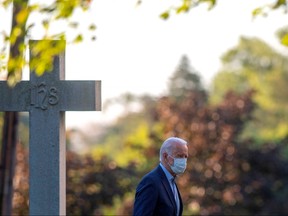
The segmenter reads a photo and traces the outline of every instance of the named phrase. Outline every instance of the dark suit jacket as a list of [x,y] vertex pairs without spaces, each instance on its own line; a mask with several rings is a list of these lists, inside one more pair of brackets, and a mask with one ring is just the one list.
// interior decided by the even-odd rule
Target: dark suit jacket
[[[159,164],[156,168],[144,176],[137,187],[135,196],[134,209],[133,215],[136,216],[177,216],[176,209],[176,203],[173,194],[172,190],[164,172]],[[178,194],[180,201],[180,215],[182,215],[183,207],[182,200],[178,189],[177,187]]]

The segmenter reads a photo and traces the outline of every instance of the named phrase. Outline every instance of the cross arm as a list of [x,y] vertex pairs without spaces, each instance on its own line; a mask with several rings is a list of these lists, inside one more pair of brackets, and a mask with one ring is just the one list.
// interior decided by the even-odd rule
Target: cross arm
[[30,89],[29,81],[22,81],[18,83],[13,87],[8,86],[6,81],[0,81],[0,111],[27,111],[29,110],[30,102],[30,93],[31,87]]
[[61,101],[59,109],[62,111],[101,111],[101,81],[62,81],[60,87],[61,85],[61,89],[59,92],[59,97]]

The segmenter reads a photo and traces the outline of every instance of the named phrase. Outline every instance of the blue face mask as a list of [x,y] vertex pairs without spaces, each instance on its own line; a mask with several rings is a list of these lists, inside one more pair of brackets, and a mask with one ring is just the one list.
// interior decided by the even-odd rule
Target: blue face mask
[[171,165],[170,166],[172,170],[175,174],[180,174],[184,173],[185,169],[186,171],[187,162],[187,158],[173,158],[173,157],[169,155],[171,157],[174,159],[174,163]]

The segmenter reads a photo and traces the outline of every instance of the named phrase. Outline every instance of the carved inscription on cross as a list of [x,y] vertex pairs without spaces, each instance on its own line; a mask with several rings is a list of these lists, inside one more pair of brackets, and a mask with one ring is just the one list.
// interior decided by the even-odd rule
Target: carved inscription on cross
[[[36,76],[32,70],[30,73],[30,81],[20,81],[14,88],[8,87],[6,81],[0,81],[0,111],[25,111],[29,112],[29,126],[30,130],[29,141],[29,167],[30,171],[29,184],[29,209],[30,215],[66,215],[66,157],[65,134],[65,111],[101,111],[101,81],[64,81],[65,73],[65,52],[54,58],[53,68],[53,72],[46,72],[41,76]],[[33,46],[33,42],[29,46]],[[35,58],[30,54],[31,58]]]

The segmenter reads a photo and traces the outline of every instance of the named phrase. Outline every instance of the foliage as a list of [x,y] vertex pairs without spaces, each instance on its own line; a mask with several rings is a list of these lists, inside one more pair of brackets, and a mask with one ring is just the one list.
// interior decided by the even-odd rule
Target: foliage
[[[160,14],[160,18],[166,20],[170,18],[173,13],[178,15],[179,14],[187,13],[191,11],[193,8],[198,7],[201,5],[208,5],[208,10],[212,10],[213,8],[217,6],[217,0],[181,0],[176,3],[175,3],[163,12]],[[258,16],[262,16],[266,17],[273,11],[277,10],[281,10],[285,13],[287,13],[287,0],[272,0],[271,3],[263,5],[263,4],[258,7],[254,8],[251,12],[251,15],[253,18]],[[279,32],[278,36],[279,40],[284,46],[288,46],[288,34],[287,30],[283,29],[283,31]],[[137,1],[141,4],[141,0]]]
[[168,19],[173,11],[174,12],[177,14],[184,13],[190,12],[189,11],[193,8],[199,6],[199,5],[204,3],[209,5],[208,9],[210,10],[211,9],[215,6],[217,1],[215,0],[181,0],[181,2],[180,4],[176,6],[172,6],[161,14],[160,17],[164,19]]
[[184,99],[186,95],[186,94],[192,91],[204,91],[204,87],[202,85],[200,77],[196,71],[191,66],[188,58],[185,54],[181,59],[179,65],[173,74],[168,85],[169,93],[168,91],[169,96],[174,98],[176,101],[180,101]]
[[28,150],[22,143],[18,143],[16,149],[17,147],[16,153],[16,157],[15,172],[13,182],[14,193],[13,194],[13,202],[12,200],[13,208],[12,215],[28,215],[29,213],[29,176],[28,155]]
[[[207,108],[205,104],[195,103],[196,97],[191,94],[179,103],[167,97],[162,98],[157,101],[157,107],[154,120],[162,122],[163,135],[162,140],[171,135],[180,136],[188,140],[189,144],[189,160],[187,171],[178,180],[178,185],[181,191],[185,208],[185,215],[228,215],[233,214],[256,215],[284,214],[287,210],[286,202],[288,179],[287,162],[279,157],[280,145],[268,144],[260,150],[251,150],[249,141],[239,143],[236,139],[239,134],[244,123],[250,116],[253,106],[251,98],[252,92],[240,96],[230,93],[220,106]],[[81,156],[75,153],[67,152],[67,214],[76,215],[90,215],[94,214],[107,215],[131,215],[133,204],[133,197],[136,186],[142,175],[152,168],[147,166],[145,170],[138,172],[135,166],[119,167],[116,162],[105,156],[96,160],[89,155]],[[20,211],[27,211],[27,173],[16,174],[15,178],[26,184],[22,185],[22,189],[16,187],[18,203],[13,215],[21,215]],[[156,149],[148,154],[144,152],[145,156],[150,160],[145,162],[154,167],[158,162],[152,160],[159,157],[158,152],[161,143],[157,136],[150,135],[153,149]],[[27,172],[27,161],[25,167],[15,169]],[[28,158],[20,155],[18,159]],[[183,108],[175,109],[178,105]],[[138,139],[131,142],[138,142]]]
[[[133,189],[135,176],[134,168],[132,167],[122,168],[118,167],[116,163],[104,157],[97,161],[88,155],[84,156],[77,155],[76,153],[68,152],[67,155],[67,187],[66,191],[67,207],[67,215],[88,215],[101,214],[107,215],[108,207],[113,205],[115,200],[118,198],[122,200],[125,194]],[[117,211],[113,210],[112,215],[118,215]]]
[[106,137],[104,137],[102,142],[97,144],[93,150],[91,151],[94,158],[98,159],[104,156],[112,160],[120,167],[126,167],[129,165],[135,166],[139,169],[143,169],[148,163],[149,159],[146,158],[145,152],[148,153],[151,146],[149,135],[153,129],[143,114],[134,114],[130,113],[130,114],[119,119],[117,123],[109,129],[106,133]]
[[[239,140],[238,138],[246,122],[252,118],[253,111],[256,107],[253,99],[254,91],[237,92],[229,91],[220,103],[213,105],[207,103],[207,94],[195,89],[190,89],[181,100],[176,101],[174,97],[169,95],[153,100],[143,96],[143,109],[137,113],[127,113],[107,130],[107,134],[101,139],[101,143],[97,144],[91,154],[81,155],[67,151],[67,215],[132,215],[135,188],[141,177],[159,163],[159,149],[163,140],[170,136],[178,136],[187,140],[189,144],[189,154],[187,170],[177,181],[183,198],[185,215],[283,215],[288,211],[286,201],[288,190],[288,161],[280,156],[284,146],[288,144],[286,139],[281,140],[281,144],[276,145],[271,142],[263,143],[260,149],[251,149],[254,140]],[[16,170],[22,171],[16,174],[15,179],[26,184],[16,184],[13,215],[21,215],[27,213],[27,180],[27,175],[27,151],[24,156],[20,153],[18,158],[23,163],[17,163]]]
[[[148,97],[143,98],[143,110],[137,114],[129,112],[108,130],[107,134],[91,155],[80,155],[71,152],[67,152],[67,214],[75,215],[108,214],[130,215],[132,211],[134,190],[142,175],[147,172],[158,163],[160,145],[164,139],[170,136],[180,136],[189,141],[189,162],[186,173],[180,177],[178,183],[183,198],[185,209],[184,214],[207,215],[229,215],[233,214],[248,215],[269,215],[273,214],[282,215],[288,211],[286,203],[288,179],[287,161],[279,156],[287,143],[287,131],[285,119],[287,107],[285,100],[287,96],[285,91],[275,91],[277,85],[277,90],[287,87],[286,60],[257,40],[249,41],[243,39],[243,49],[235,49],[226,56],[227,67],[219,77],[219,102],[212,105],[207,103],[207,93],[200,88],[188,88],[175,98],[174,92],[155,101]],[[46,33],[43,39],[65,39],[64,32],[56,35],[48,35],[50,22],[70,18],[78,6],[87,10],[91,1],[56,1],[50,5],[27,5],[18,13],[16,29],[12,29],[11,34],[5,34],[6,49],[8,45],[14,42],[20,33],[26,37],[33,27],[24,25],[32,12],[42,12],[48,19],[41,21]],[[16,173],[14,180],[15,191],[13,201],[13,215],[26,215],[28,211],[28,150],[18,145]],[[276,134],[279,145],[275,145],[271,142],[261,142],[261,149],[250,149],[256,140],[239,140],[242,130],[247,122],[259,125],[259,120],[265,120],[277,129]],[[212,0],[200,0],[196,1],[182,0],[183,4],[176,8],[177,13],[187,12],[198,4],[207,3],[213,8],[217,2]],[[9,71],[19,71],[15,67],[25,65],[23,59],[9,59]],[[284,0],[277,0],[272,9],[277,9],[286,4]],[[228,74],[230,82],[226,89],[223,85],[223,77]],[[41,43],[36,49],[40,57],[45,50]],[[2,1],[0,5],[8,8],[12,1]],[[61,52],[61,48],[53,45],[55,49],[51,55]],[[254,15],[260,14],[265,10],[261,8],[254,11]],[[257,136],[263,138],[270,132],[264,131]],[[165,13],[162,18],[168,18],[173,8]],[[19,49],[23,53],[27,45],[22,43]],[[38,74],[43,73],[43,66],[35,69]],[[74,41],[81,41],[83,36],[77,35]],[[48,68],[50,57],[43,60]],[[258,127],[250,128],[250,132],[254,133]],[[198,82],[197,76],[188,76]],[[71,26],[78,27],[75,23],[67,23]],[[3,54],[0,59],[8,59]],[[16,73],[14,82],[19,78]],[[25,1],[14,1],[19,4]],[[260,126],[268,124],[262,122]],[[184,75],[180,73],[175,77]],[[91,29],[96,29],[92,24]],[[24,26],[26,31],[21,31]],[[275,141],[274,135],[271,140]],[[170,87],[174,86],[173,81]],[[256,91],[252,91],[252,86]],[[275,113],[277,118],[273,118]]]
[[[253,101],[254,92],[248,90],[237,93],[230,91],[221,103],[213,106],[206,103],[206,97],[202,91],[192,90],[185,94],[181,100],[176,101],[172,94],[157,100],[153,110],[150,110],[153,118],[153,124],[160,126],[157,135],[150,133],[150,142],[154,148],[146,158],[158,158],[158,152],[162,141],[168,136],[179,136],[189,140],[189,164],[186,172],[179,180],[178,184],[182,192],[186,214],[205,215],[225,215],[238,214],[243,215],[268,214],[284,214],[287,210],[284,199],[287,195],[287,161],[280,157],[286,141],[282,140],[283,145],[263,144],[261,149],[251,149],[253,141],[245,140],[239,141],[238,137],[247,121],[251,120],[255,105]],[[147,166],[146,172],[152,169]],[[142,176],[146,170],[141,170]],[[158,163],[154,161],[154,166]]]
[[168,97],[159,100],[158,115],[158,120],[164,123],[164,137],[175,136],[180,136],[187,140],[189,144],[189,160],[187,171],[179,178],[178,182],[184,202],[185,210],[184,214],[191,215],[248,215],[263,214],[267,215],[276,214],[284,214],[287,210],[284,197],[287,196],[287,187],[285,186],[288,179],[286,175],[287,171],[286,167],[287,161],[281,159],[279,153],[282,147],[269,144],[268,147],[261,150],[250,150],[250,141],[239,142],[237,138],[241,131],[245,122],[251,118],[251,114],[254,107],[252,100],[253,92],[248,92],[244,94],[240,95],[231,92],[226,97],[221,104],[214,107],[209,107],[195,103],[196,93],[186,97],[186,100],[176,103]]
[[212,104],[217,104],[223,97],[226,93],[232,90],[240,94],[252,88],[255,92],[252,100],[258,105],[254,112],[252,121],[247,122],[243,136],[252,138],[259,141],[264,140],[276,142],[284,138],[288,135],[288,127],[286,122],[287,116],[287,108],[288,104],[286,99],[288,96],[285,88],[288,84],[287,70],[288,68],[288,58],[277,52],[264,42],[256,38],[246,38],[242,37],[236,47],[231,49],[224,54],[222,59],[223,65],[223,69],[215,76],[212,87],[210,100]]
[[[13,7],[13,21],[10,33],[3,32],[3,45],[1,45],[0,60],[0,71],[7,71],[9,75],[8,79],[9,85],[15,85],[21,78],[22,74],[22,70],[28,63],[25,57],[25,53],[28,46],[27,41],[31,40],[31,34],[37,23],[40,24],[45,32],[41,40],[66,40],[66,33],[67,28],[77,29],[80,24],[72,19],[74,13],[80,8],[83,12],[88,11],[91,5],[92,0],[73,0],[69,1],[63,0],[55,0],[46,4],[42,3],[31,3],[27,0],[19,0],[15,1],[11,0],[5,0],[0,2],[0,6],[6,9],[7,11]],[[63,52],[63,46],[53,45],[55,52],[47,51],[46,47],[51,44],[46,44],[44,47],[43,44],[39,46],[39,60],[37,65],[34,64],[30,65],[32,71],[34,71],[39,75],[43,74],[46,70],[49,71],[52,67],[52,60],[53,56]],[[208,8],[209,10],[216,6],[218,0],[181,0],[179,5],[172,6],[160,15],[161,18],[166,19],[170,17],[171,12],[175,12],[178,14],[189,12],[193,8],[203,4],[208,4]],[[266,15],[268,11],[282,8],[286,9],[286,0],[275,0],[273,3],[255,8],[252,13],[253,16],[262,15]],[[50,32],[53,23],[66,23],[66,28],[61,28],[60,32]],[[73,39],[68,42],[75,43],[83,42],[83,34],[80,33],[75,35]],[[11,55],[7,48],[15,45],[18,50],[18,55]],[[281,35],[280,39],[285,46],[288,35],[286,33]],[[41,17],[34,23],[29,23],[30,17],[34,16]],[[96,27],[94,23],[91,23],[88,27],[88,31],[95,31]],[[95,40],[95,36],[92,36],[91,40]],[[19,38],[24,38],[24,40],[19,40]]]
[[[177,14],[186,13],[193,9],[194,8],[204,4],[208,5],[208,10],[212,9],[216,6],[218,1],[216,0],[181,0],[179,4],[171,6],[171,7],[163,12],[160,16],[163,19],[168,19],[171,15],[172,12],[175,12]],[[260,6],[256,8],[252,11],[252,15],[255,16],[261,15],[263,16],[267,16],[270,11],[278,9],[283,9],[286,13],[287,7],[287,0],[275,0],[269,4]],[[141,3],[141,1],[138,2]]]
[[[94,160],[88,155],[81,155],[71,152],[67,152],[66,161],[67,159],[67,184],[66,189],[67,211],[67,215],[92,215],[96,214],[107,215],[107,211],[113,215],[117,215],[123,211],[123,205],[119,206],[119,209],[110,210],[117,199],[126,200],[123,204],[131,206],[131,197],[127,196],[128,192],[132,191],[135,184],[135,170],[133,167],[121,168],[111,161],[106,158],[102,158],[98,161]],[[13,215],[28,215],[29,209],[29,179],[28,156],[28,150],[21,144],[17,145],[16,166],[14,181],[13,211]]]
[[[68,28],[61,28],[60,32],[49,33],[53,23],[66,23],[66,27],[77,29],[79,25],[79,23],[72,20],[73,15],[78,9],[82,9],[82,11],[86,11],[90,8],[91,0],[74,0],[70,1],[62,0],[56,0],[45,4],[44,2],[38,3],[30,3],[26,0],[22,0],[14,1],[10,0],[0,1],[0,6],[11,12],[13,16],[10,33],[3,32],[3,43],[1,43],[0,66],[1,71],[7,71],[9,75],[8,78],[8,84],[15,85],[21,78],[22,74],[22,70],[28,63],[25,54],[28,46],[28,42],[32,37],[33,30],[38,24],[42,25],[44,32],[42,39],[43,41],[36,42],[34,49],[32,53],[38,57],[37,64],[34,63],[30,64],[30,69],[40,75],[47,71],[51,71],[53,64],[53,57],[64,51],[63,41],[67,39],[65,33]],[[67,43],[80,43],[83,39],[83,34],[78,34],[70,41]],[[15,45],[18,51],[18,55],[14,55],[8,51],[8,47],[11,47]],[[31,16],[37,16],[38,20],[33,23],[28,23]],[[95,23],[91,23],[87,30],[94,31],[96,28]],[[60,42],[54,42],[51,44],[50,40],[60,40]],[[24,40],[19,40],[19,38],[24,38]],[[51,49],[47,49],[47,47],[51,47]],[[95,36],[91,38],[94,40]]]
[[285,46],[288,46],[288,26],[285,26],[281,28],[276,32],[276,35],[279,39],[280,43]]

